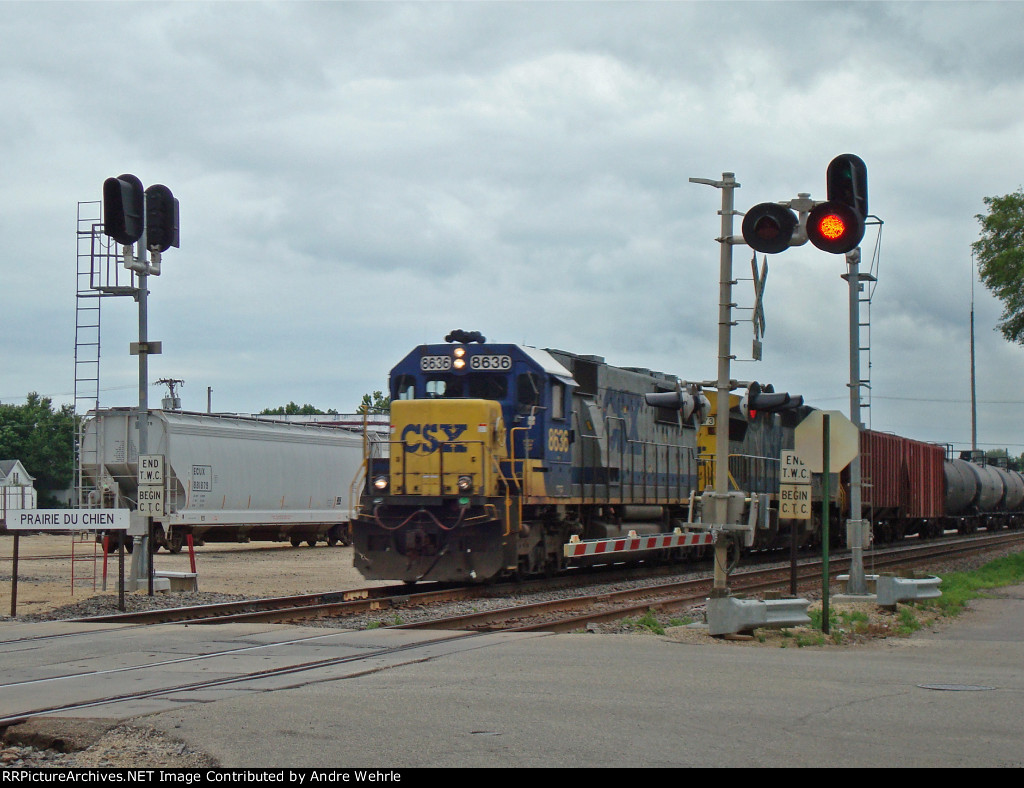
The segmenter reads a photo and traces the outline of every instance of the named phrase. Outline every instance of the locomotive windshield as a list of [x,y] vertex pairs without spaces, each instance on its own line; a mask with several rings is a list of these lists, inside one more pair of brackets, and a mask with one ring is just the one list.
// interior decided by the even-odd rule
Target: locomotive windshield
[[492,373],[472,373],[464,376],[448,375],[429,375],[424,380],[424,397],[431,398],[455,399],[462,398],[495,400],[504,401],[508,393],[508,378],[506,374]]

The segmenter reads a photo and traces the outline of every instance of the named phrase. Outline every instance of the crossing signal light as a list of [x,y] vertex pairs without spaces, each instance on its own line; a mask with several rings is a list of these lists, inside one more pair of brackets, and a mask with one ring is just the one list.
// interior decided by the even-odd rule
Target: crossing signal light
[[853,250],[860,244],[865,232],[864,220],[857,212],[847,206],[829,201],[813,208],[809,214],[807,221],[807,236],[811,243],[818,248],[829,253],[842,254]]
[[833,159],[827,170],[827,202],[814,207],[808,215],[806,228],[808,239],[818,248],[830,253],[843,254],[856,248],[864,237],[865,221],[868,214],[866,166],[861,158],[853,154],[843,154]]
[[740,409],[749,422],[755,420],[759,412],[780,412],[793,410],[803,405],[803,397],[799,395],[793,396],[784,392],[774,392],[772,384],[762,387],[758,382],[752,382],[741,400]]
[[698,390],[680,390],[648,393],[644,395],[646,403],[655,407],[670,410],[681,410],[683,421],[688,420],[696,413],[699,419],[710,410],[710,401]]
[[144,227],[143,207],[144,203],[144,195],[142,183],[135,175],[123,174],[119,177],[105,179],[103,186],[103,207],[104,233],[123,245],[133,245],[142,235]]
[[861,158],[853,154],[843,154],[833,159],[827,169],[827,199],[851,207],[863,218],[868,217],[867,184],[867,175],[866,166]]
[[150,250],[162,252],[171,247],[179,247],[179,205],[169,188],[157,183],[145,190],[145,202],[147,245]]
[[742,235],[745,243],[756,251],[767,254],[775,254],[783,251],[791,245],[791,239],[799,223],[796,215],[792,210],[776,203],[762,203],[756,205],[747,212],[742,223]]

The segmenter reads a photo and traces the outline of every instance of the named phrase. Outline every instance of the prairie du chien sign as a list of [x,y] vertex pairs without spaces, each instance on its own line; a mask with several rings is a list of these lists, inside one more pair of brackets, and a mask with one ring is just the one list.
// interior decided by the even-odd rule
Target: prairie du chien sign
[[125,530],[129,527],[130,515],[127,509],[38,509],[8,512],[6,527],[10,530],[59,530],[63,531],[80,530]]

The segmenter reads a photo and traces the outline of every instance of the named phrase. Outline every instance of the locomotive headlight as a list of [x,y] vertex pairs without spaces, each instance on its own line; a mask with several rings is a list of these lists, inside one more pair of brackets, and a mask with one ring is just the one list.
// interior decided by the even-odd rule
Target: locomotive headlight
[[472,481],[472,477],[467,475],[458,476],[457,485],[460,492],[470,492],[473,486]]
[[464,369],[466,362],[464,358],[456,358],[453,363],[454,369]]
[[381,476],[374,477],[373,484],[374,488],[380,491],[384,491],[388,486],[389,481],[387,476]]
[[456,347],[453,351],[453,355],[457,358],[461,358],[464,357],[466,352],[464,347]]

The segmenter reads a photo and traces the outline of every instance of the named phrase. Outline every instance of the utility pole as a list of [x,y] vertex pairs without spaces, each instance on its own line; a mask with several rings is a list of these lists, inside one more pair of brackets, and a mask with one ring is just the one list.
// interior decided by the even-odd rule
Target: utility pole
[[[735,199],[734,192],[741,185],[736,182],[734,173],[724,172],[720,181],[690,177],[689,182],[713,186],[722,191],[721,225],[720,244],[720,266],[718,332],[718,359],[716,389],[715,442],[715,469],[711,513],[711,521],[719,526],[729,523],[728,453],[729,449],[729,399],[732,388],[731,373],[731,347],[733,271],[732,256]],[[718,530],[715,541],[714,574],[713,593],[720,595],[728,594],[728,550],[734,538],[727,530]]]
[[[860,329],[860,295],[866,282],[874,281],[874,276],[860,273],[861,251],[859,246],[845,254],[849,272],[841,276],[848,281],[849,295],[849,365],[850,419],[860,432],[863,428],[861,417],[861,387],[865,384],[861,378],[860,359],[861,348]],[[863,554],[867,524],[862,518],[862,485],[860,456],[859,451],[850,464],[850,512],[847,524],[847,542],[851,550],[851,560],[847,593],[853,595],[864,595],[868,593],[863,561]]]
[[971,448],[973,461],[977,447],[977,413],[975,365],[975,331],[974,298],[974,281],[976,277],[974,255],[972,250],[971,260],[972,264],[972,273],[970,319],[970,354],[971,372],[970,376],[971,394]]

